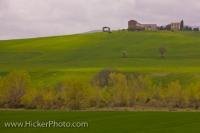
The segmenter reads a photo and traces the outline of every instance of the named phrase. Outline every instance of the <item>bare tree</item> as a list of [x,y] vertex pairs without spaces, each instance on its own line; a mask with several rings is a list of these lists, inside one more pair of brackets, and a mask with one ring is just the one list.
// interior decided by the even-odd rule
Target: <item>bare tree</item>
[[161,58],[165,58],[166,57],[166,53],[167,51],[165,47],[161,47],[160,46],[159,51]]
[[127,58],[128,54],[127,51],[122,51],[122,58]]

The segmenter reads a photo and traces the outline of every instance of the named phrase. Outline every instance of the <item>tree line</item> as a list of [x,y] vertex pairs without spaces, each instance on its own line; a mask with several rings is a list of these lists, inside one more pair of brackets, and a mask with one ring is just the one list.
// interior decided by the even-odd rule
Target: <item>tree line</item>
[[151,78],[147,75],[138,74],[134,73],[131,74],[113,70],[105,69],[96,74],[91,80],[91,82],[86,82],[79,80],[74,79],[62,81],[58,83],[54,86],[40,87],[36,88],[32,86],[30,75],[26,72],[20,72],[14,71],[5,76],[0,79],[0,108],[10,108],[41,109],[60,109],[75,110],[95,108],[97,109],[102,108],[127,107],[134,107],[137,105],[155,107],[178,108],[187,108],[198,109],[200,106],[200,82],[192,83],[186,88],[177,80],[171,82],[165,86],[159,85],[153,83]]

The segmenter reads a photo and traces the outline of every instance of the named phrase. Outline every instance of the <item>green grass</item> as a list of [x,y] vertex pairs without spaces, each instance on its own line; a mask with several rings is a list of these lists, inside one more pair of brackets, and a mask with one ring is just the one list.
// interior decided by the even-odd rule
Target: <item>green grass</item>
[[[124,71],[154,73],[200,73],[200,33],[196,32],[113,32],[112,34],[104,33],[98,33],[74,35],[29,39],[16,40],[4,41],[0,41],[0,65],[1,69],[0,71],[1,75],[13,70],[20,69],[29,71],[35,80],[41,81],[42,80],[49,80],[56,81],[74,75],[79,77],[85,74],[91,76],[96,72],[104,68],[115,68]],[[158,49],[162,46],[167,48],[167,59],[160,59]],[[128,59],[121,58],[121,54],[125,49],[128,53]]]
[[[0,111],[0,116],[1,126],[0,131],[4,133],[23,133],[27,132],[32,133],[36,133],[34,132],[41,133],[45,132],[52,133],[56,132],[63,133],[69,132],[72,133],[104,133],[102,132],[113,133],[111,132],[118,133],[130,132],[137,133],[190,133],[188,132],[196,133],[200,132],[200,126],[199,128],[200,120],[200,113],[190,112],[70,112],[44,111]],[[30,120],[34,121],[38,120],[42,121],[46,120],[46,121],[50,120],[71,121],[85,121],[89,123],[89,127],[87,128],[43,128],[45,129],[39,128],[2,128],[2,122],[7,121],[30,121]]]
[[[0,42],[0,75],[4,75],[13,70],[25,70],[29,71],[35,83],[49,84],[53,84],[66,78],[78,78],[82,80],[88,80],[97,72],[105,68],[113,68],[129,72],[149,73],[153,77],[153,81],[156,82],[166,84],[175,80],[180,80],[182,84],[186,85],[200,79],[200,33],[190,32],[113,32],[112,34],[104,33],[97,33],[43,38],[1,41]],[[200,132],[200,113],[184,112],[97,112],[59,112],[49,111],[45,112],[41,111],[0,111],[0,116],[1,126],[3,121],[22,120],[20,121],[33,120],[54,120],[77,121],[89,121],[89,128],[75,129],[56,129],[52,128],[46,129],[35,128],[37,129],[25,128],[21,129],[17,128],[13,129],[0,128],[0,132],[7,133],[15,132],[16,133],[34,132],[41,133],[46,132],[51,133],[55,132],[64,133],[68,132],[73,133],[100,133],[107,132],[122,133],[126,132],[141,133],[187,133],[189,132],[196,133]],[[162,46],[167,48],[167,55],[166,59],[160,59],[158,49]],[[125,49],[128,54],[128,58],[121,58],[121,54]]]

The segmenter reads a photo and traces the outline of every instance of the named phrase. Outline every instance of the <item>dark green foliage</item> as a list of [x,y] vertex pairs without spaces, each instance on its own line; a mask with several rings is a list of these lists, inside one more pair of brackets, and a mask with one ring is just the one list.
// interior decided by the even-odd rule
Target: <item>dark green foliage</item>
[[188,26],[185,26],[184,29],[186,31],[192,31],[192,27]]
[[199,28],[193,28],[193,31],[199,31]]
[[184,31],[184,21],[182,19],[180,27],[181,32],[183,29]]

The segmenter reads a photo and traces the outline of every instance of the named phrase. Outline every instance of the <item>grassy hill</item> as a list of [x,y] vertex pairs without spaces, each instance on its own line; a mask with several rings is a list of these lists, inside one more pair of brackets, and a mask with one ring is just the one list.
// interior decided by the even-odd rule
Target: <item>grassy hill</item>
[[[168,108],[169,111],[177,108],[196,109],[200,109],[200,97],[199,93],[200,79],[200,32],[195,32],[125,32],[104,33],[90,33],[77,35],[17,40],[0,41],[0,75],[2,76],[13,70],[26,70],[30,72],[34,86],[29,85],[28,76],[23,73],[19,75],[12,74],[0,79],[0,107],[24,107],[30,109],[56,109],[55,105],[60,109],[80,109],[85,107],[94,110],[102,107],[109,110],[116,106],[129,107],[136,109],[138,104],[144,110],[150,108],[152,111],[160,109],[153,107]],[[97,112],[86,112],[44,111],[28,111],[18,110],[14,111],[4,110],[0,110],[0,131],[5,132],[52,132],[85,132],[90,133],[97,132],[117,132],[115,133],[128,132],[144,133],[146,132],[153,133],[168,132],[175,133],[200,132],[199,124],[200,122],[200,117],[199,113],[191,112]],[[72,122],[84,121],[89,122],[89,128],[4,128],[4,122],[15,121],[25,122],[30,120],[49,121],[54,120]],[[91,77],[103,68],[113,68],[128,72],[138,72],[139,76],[129,80],[124,74],[112,75],[112,81],[113,85],[106,88],[91,85]],[[158,48],[165,47],[167,50],[166,59],[161,59]],[[72,80],[58,84],[56,84],[65,78],[79,78],[78,81]],[[122,51],[127,51],[129,58],[122,58]],[[150,81],[145,77],[139,77],[143,74],[150,75]],[[89,82],[84,82],[84,80],[89,80]],[[24,90],[25,94],[21,94]]]
[[[59,77],[64,74],[73,75],[83,73],[92,73],[105,68],[114,68],[126,71],[153,72],[165,72],[186,73],[184,72],[196,73],[200,72],[200,33],[190,32],[113,32],[112,34],[104,33],[95,33],[75,35],[30,39],[0,41],[0,61],[1,73],[3,74],[12,70],[20,69],[30,71],[36,79],[40,77],[44,78],[52,75]],[[165,47],[167,51],[166,59],[161,59],[158,50],[161,47]],[[122,58],[122,51],[127,51],[128,55],[128,58]]]

